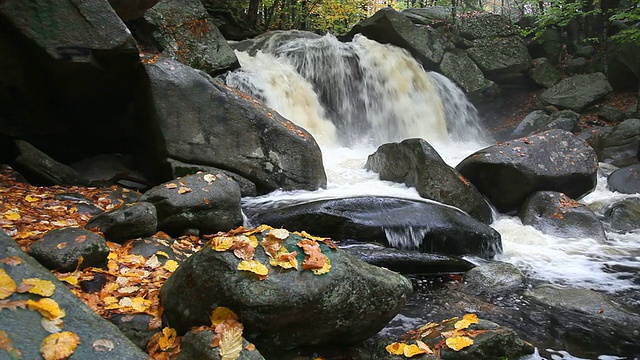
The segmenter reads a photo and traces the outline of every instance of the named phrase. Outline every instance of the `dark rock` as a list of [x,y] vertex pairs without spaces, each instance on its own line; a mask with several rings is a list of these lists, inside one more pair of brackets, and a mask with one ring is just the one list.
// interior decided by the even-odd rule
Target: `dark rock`
[[637,89],[638,82],[640,79],[640,71],[637,66],[640,62],[640,46],[634,41],[621,43],[617,42],[613,42],[608,45],[610,46],[606,59],[609,63],[607,67],[607,76],[610,80],[612,85],[615,89]]
[[610,190],[627,194],[633,194],[640,193],[640,164],[636,164],[618,169],[611,174],[607,179],[608,187]]
[[479,151],[465,159],[455,168],[464,176],[502,212],[509,213],[515,212],[529,195],[535,191],[546,190],[563,192],[573,199],[578,199],[594,190],[597,182],[597,157],[595,151],[583,140],[566,131],[558,130],[550,130],[542,133],[498,144]]
[[[29,278],[35,278],[51,281],[56,288],[51,298],[66,312],[63,330],[72,332],[78,335],[80,339],[79,344],[71,358],[78,359],[143,360],[148,359],[148,355],[140,350],[132,343],[113,325],[99,316],[87,306],[48,270],[22,251],[13,239],[0,230],[0,258],[7,258],[14,255],[21,259],[21,264],[15,266],[2,264],[1,267],[13,281],[19,284],[22,279]],[[21,350],[21,359],[42,359],[39,349],[44,338],[50,335],[41,324],[43,318],[39,312],[19,309],[15,311],[0,311],[0,323],[6,334],[13,343],[13,348]],[[14,293],[5,300],[12,301],[33,299],[37,301],[39,296],[27,293]],[[108,349],[102,351],[97,342],[110,345]],[[9,355],[3,352],[2,359],[10,359]]]
[[640,119],[628,119],[615,126],[602,135],[601,150],[599,157],[600,161],[612,164],[619,167],[637,164],[640,154]]
[[104,200],[111,203],[106,207],[113,206],[117,206],[121,205],[132,204],[138,202],[142,195],[139,191],[129,189],[118,185],[110,186],[104,197]]
[[145,178],[143,174],[135,170],[135,161],[134,157],[130,155],[114,154],[100,154],[95,156],[72,163],[70,166],[84,177],[94,186],[108,186],[118,184],[127,188],[131,188],[139,190],[146,190],[150,182]]
[[454,255],[474,254],[490,258],[502,251],[500,235],[493,229],[455,208],[434,202],[385,197],[364,196],[329,200],[319,200],[303,204],[285,205],[276,208],[262,209],[256,206],[245,206],[244,211],[251,222],[300,231],[304,230],[318,235],[330,237],[336,240],[347,240],[354,239],[364,242],[380,243],[403,249],[419,249],[423,252],[431,252]]
[[84,280],[79,283],[81,287],[82,291],[86,292],[91,294],[100,292],[107,282],[107,276],[101,273],[96,273],[93,275],[93,279],[89,280]]
[[550,115],[549,122],[543,126],[541,130],[546,131],[545,130],[558,129],[571,132],[579,131],[579,127],[578,123],[580,118],[580,114],[570,110],[562,110],[553,113]]
[[[216,83],[210,78],[177,62],[169,60],[159,60],[156,64],[147,66],[153,106],[151,113],[153,131],[158,134],[154,141],[169,157],[186,162],[224,168],[240,175],[255,183],[260,194],[281,188],[285,190],[301,189],[314,190],[327,185],[320,148],[310,134],[282,117],[275,111],[244,98],[238,93]],[[159,166],[167,159],[155,159]]]
[[528,114],[513,131],[511,137],[515,138],[519,138],[524,136],[528,136],[536,132],[549,122],[550,117],[544,111],[540,110],[535,110]]
[[444,26],[450,22],[451,18],[451,8],[444,6],[428,6],[430,7],[418,8],[406,8],[400,12],[415,24],[426,25],[436,28]]
[[607,240],[603,226],[596,214],[584,205],[573,200],[562,193],[551,191],[538,191],[529,196],[525,201],[519,211],[519,215],[524,225],[529,225],[544,233],[564,238],[591,238],[603,242]]
[[[211,330],[205,330],[197,333],[190,329],[184,336],[181,341],[180,352],[176,360],[192,360],[196,359],[201,360],[220,360],[222,359],[217,349],[211,347],[215,332]],[[237,360],[264,360],[264,358],[257,349],[250,351],[245,348],[250,344],[246,339],[243,338],[242,343],[242,349]]]
[[144,15],[144,13],[158,3],[161,0],[109,0],[110,4],[115,11],[122,20],[130,20],[138,18]]
[[110,321],[130,340],[141,349],[145,351],[147,350],[147,345],[152,336],[161,329],[150,329],[150,324],[153,319],[153,316],[141,313],[139,314],[115,314],[111,316]]
[[509,263],[501,262],[490,262],[490,263],[479,265],[469,270],[464,276],[464,286],[463,291],[472,295],[484,294],[493,295],[509,293],[513,292],[524,287],[526,283],[526,277],[516,266]]
[[357,244],[343,248],[356,257],[372,265],[383,267],[404,274],[429,274],[462,273],[473,268],[473,264],[461,258],[454,257],[437,254],[426,253],[396,249],[392,249],[371,245],[358,246]]
[[545,58],[540,58],[533,61],[534,65],[529,74],[531,78],[535,83],[540,85],[546,88],[550,88],[558,83],[562,80],[562,76],[561,72],[554,67],[552,63]]
[[465,16],[464,20],[459,23],[459,31],[461,36],[470,40],[474,40],[480,38],[507,37],[519,34],[518,28],[505,16],[484,12],[472,12],[469,16]]
[[103,213],[91,219],[85,226],[86,229],[92,229],[97,228],[97,230],[103,233],[106,240],[114,242],[123,242],[127,240],[140,237],[154,235],[157,231],[157,213],[153,204],[146,202],[138,202],[140,203],[127,204],[115,209]]
[[544,105],[550,104],[556,106],[561,109],[567,109],[580,112],[591,105],[602,99],[613,90],[603,73],[593,73],[591,74],[579,75],[564,79],[541,94],[540,98]]
[[64,229],[56,229],[48,232],[40,239],[32,243],[29,249],[29,254],[47,268],[61,272],[66,272],[75,270],[81,256],[83,259],[80,269],[93,266],[103,266],[109,253],[109,249],[104,238],[90,231],[80,228],[66,228]]
[[[395,316],[412,290],[410,281],[394,272],[367,264],[340,249],[332,250],[321,242],[321,251],[330,259],[331,267],[328,273],[318,276],[307,270],[287,270],[271,268],[267,278],[261,281],[254,273],[236,270],[240,261],[231,251],[216,252],[211,246],[206,246],[182,263],[162,287],[160,297],[168,324],[182,333],[194,326],[209,324],[211,311],[218,306],[226,306],[235,312],[244,326],[244,335],[246,339],[256,344],[260,351],[273,354],[298,347],[309,346],[325,349],[358,344],[376,333]],[[297,251],[299,264],[305,255],[297,245],[301,237],[291,233],[283,245],[288,251]],[[262,247],[257,246],[254,259],[268,265],[269,261]],[[259,241],[269,230],[255,234]]]
[[198,173],[200,174],[190,175],[155,187],[144,194],[140,200],[152,203],[157,211],[158,229],[171,234],[180,234],[188,229],[197,229],[206,233],[214,233],[218,231],[227,231],[242,224],[242,216],[240,206],[240,191],[236,181],[221,173],[213,174]]
[[571,75],[582,74],[587,72],[587,60],[583,57],[578,57],[576,58],[571,58],[566,61],[564,65],[564,70],[566,74]]
[[467,54],[478,66],[482,70],[486,77],[499,84],[505,82],[514,77],[521,77],[530,66],[531,58],[524,42],[520,36],[511,36],[509,37],[479,38],[473,41],[473,47],[466,50]]
[[370,17],[356,24],[343,38],[350,40],[358,33],[378,42],[392,44],[408,51],[428,69],[435,69],[442,60],[445,50],[454,48],[453,44],[448,41],[445,37],[434,29],[426,26],[416,25],[404,15],[389,7],[380,10]]
[[13,167],[24,176],[28,179],[29,183],[36,185],[79,185],[88,184],[88,181],[82,177],[79,173],[67,165],[61,163],[53,159],[46,154],[27,142],[20,140],[14,140],[18,154],[13,161]]
[[[137,239],[133,241],[132,240],[130,254],[140,255],[146,258],[150,258],[155,254],[162,265],[167,261],[172,260],[180,262],[185,259],[178,257],[171,247],[167,241],[167,243],[163,243],[158,240],[154,238],[146,238],[144,239]],[[164,252],[167,256],[160,255],[158,252]]]
[[604,104],[598,108],[598,117],[605,120],[618,123],[623,121],[627,118],[626,114],[622,111],[618,110],[617,108],[613,106],[608,104]]
[[453,80],[459,86],[471,97],[476,97],[496,85],[493,82],[485,78],[483,73],[464,51],[458,50],[452,50],[445,53],[440,64],[440,69],[442,74]]
[[235,173],[210,166],[184,163],[173,159],[167,159],[172,169],[172,174],[173,178],[183,177],[189,175],[196,174],[197,172],[212,173],[222,173],[234,179],[239,185],[242,197],[248,196],[255,197],[257,193],[255,184],[249,180]]
[[640,198],[629,198],[617,201],[609,205],[604,209],[603,214],[604,217],[603,222],[615,231],[620,232],[632,232],[640,229]]
[[163,0],[147,12],[144,17],[148,24],[144,29],[153,28],[150,34],[139,34],[137,30],[133,32],[135,36],[143,39],[148,36],[152,36],[164,54],[177,61],[196,69],[202,70],[213,76],[241,67],[234,53],[206,11],[201,1],[197,0]]
[[368,156],[365,169],[379,173],[380,179],[403,183],[410,187],[415,187],[421,197],[437,201],[445,204],[454,206],[466,212],[474,218],[488,225],[492,219],[491,209],[480,193],[454,169],[445,163],[437,152],[429,143],[422,139],[406,139],[399,143],[390,143],[380,146],[375,153]]

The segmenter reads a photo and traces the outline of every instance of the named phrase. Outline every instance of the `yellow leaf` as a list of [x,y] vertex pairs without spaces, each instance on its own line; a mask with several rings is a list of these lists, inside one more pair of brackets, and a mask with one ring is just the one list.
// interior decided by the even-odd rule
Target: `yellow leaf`
[[228,250],[233,244],[234,240],[235,242],[235,237],[225,236],[219,236],[211,239],[211,244],[214,250],[220,252]]
[[25,198],[26,201],[30,203],[32,202],[36,202],[40,200],[40,199],[31,195],[27,195]]
[[285,269],[295,268],[297,271],[299,266],[297,258],[297,251],[289,252],[283,245],[278,251],[275,258],[270,258],[270,265],[276,267],[274,266],[279,266]]
[[385,349],[389,353],[393,355],[404,355],[404,349],[407,345],[404,343],[394,342],[394,343],[387,345]]
[[145,299],[141,297],[135,297],[132,301],[132,306],[131,306],[135,311],[142,312],[146,311],[152,304],[153,303],[149,300]]
[[222,332],[219,344],[219,353],[222,360],[234,360],[238,359],[242,350],[242,326],[233,326]]
[[63,360],[72,355],[80,342],[80,338],[77,334],[67,331],[63,331],[63,332],[52,334],[46,337],[42,342],[40,347],[40,351],[45,360]]
[[250,235],[252,236],[248,236],[249,242],[250,240],[250,245],[255,248],[258,246],[258,240],[256,236],[254,235]]
[[234,320],[238,320],[237,316],[233,311],[226,307],[218,306],[220,307],[215,308],[210,317],[212,325],[212,327],[214,327],[225,321],[230,318]]
[[163,328],[161,337],[158,340],[158,344],[160,348],[162,351],[166,351],[172,347],[176,341],[177,337],[177,333],[175,329],[166,327],[164,328]]
[[30,310],[36,310],[41,313],[41,315],[50,320],[65,317],[65,311],[59,307],[58,303],[54,300],[50,298],[43,298],[36,301],[28,300],[26,304]]
[[52,296],[55,289],[55,285],[50,281],[37,278],[29,278],[27,279],[23,279],[20,285],[21,287],[23,284],[32,285],[33,287],[27,291],[31,293],[46,297]]
[[17,220],[21,218],[21,215],[18,213],[10,210],[3,213],[3,214],[6,219],[13,221]]
[[459,336],[457,337],[446,338],[446,346],[455,351],[458,351],[466,347],[473,345],[474,341],[470,338],[465,336]]
[[168,271],[170,272],[174,272],[177,268],[179,266],[177,262],[174,260],[169,260],[164,264],[163,268]]
[[408,358],[421,354],[426,354],[427,352],[426,350],[422,349],[416,345],[414,344],[410,344],[412,345],[406,345],[403,350],[403,352],[404,356]]
[[457,321],[454,325],[455,329],[459,330],[468,328],[471,324],[477,324],[478,322],[478,318],[476,314],[465,314],[462,319],[462,320]]
[[61,281],[67,282],[69,284],[74,285],[78,285],[79,275],[77,275],[71,274],[73,275],[68,275],[63,277],[57,278]]
[[0,269],[0,300],[4,299],[12,295],[16,290],[17,286],[13,279],[6,273],[4,269]]
[[268,268],[263,264],[256,260],[246,261],[248,260],[244,260],[239,263],[237,270],[249,271],[261,276],[267,276],[268,274]]
[[330,259],[329,259],[325,257],[325,262],[322,268],[318,269],[311,269],[314,274],[317,275],[325,274],[326,273],[330,271],[331,265]]
[[169,256],[166,252],[162,251],[158,251],[157,250],[156,255],[166,257],[164,258],[169,258]]
[[188,193],[192,191],[192,189],[187,187],[180,187],[178,191],[179,194],[183,194]]

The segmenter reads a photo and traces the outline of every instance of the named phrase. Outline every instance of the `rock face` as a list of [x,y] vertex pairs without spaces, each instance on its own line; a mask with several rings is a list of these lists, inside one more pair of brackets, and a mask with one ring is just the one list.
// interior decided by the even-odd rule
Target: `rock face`
[[628,194],[633,194],[640,193],[640,164],[634,165],[618,169],[609,175],[608,179],[608,187],[610,190]]
[[89,183],[79,173],[72,168],[53,159],[32,145],[25,141],[19,140],[14,140],[16,155],[12,161],[15,168],[35,185],[59,185],[72,184],[79,185]]
[[562,192],[575,200],[594,190],[596,184],[598,160],[594,150],[583,140],[566,131],[558,130],[550,130],[543,133],[498,144],[479,151],[465,159],[455,168],[464,176],[502,212],[511,213],[516,211],[530,194],[539,190],[548,190]]
[[[0,266],[15,283],[20,284],[21,280],[27,278],[36,278],[52,282],[55,287],[54,294],[50,297],[65,311],[63,331],[69,331],[78,335],[80,341],[71,358],[82,359],[107,359],[138,360],[148,359],[148,355],[140,350],[113,325],[99,316],[87,306],[48,270],[22,251],[13,239],[0,230],[0,259],[17,256],[22,262],[17,265],[11,265],[1,264]],[[51,334],[42,327],[43,316],[38,312],[25,309],[14,311],[5,310],[0,312],[0,322],[2,329],[13,343],[14,348],[20,350],[22,359],[42,359],[39,349],[44,338]],[[22,294],[14,293],[7,298],[8,301],[26,300],[30,299],[37,301],[40,296],[26,293]],[[113,345],[106,351],[99,351],[103,348],[96,346],[96,341]],[[14,358],[3,351],[2,359]]]
[[441,62],[440,67],[442,74],[448,77],[461,87],[470,97],[475,98],[480,97],[484,92],[488,92],[495,87],[495,83],[485,78],[483,73],[480,69],[466,53],[460,49],[455,49],[445,53]]
[[526,277],[516,266],[509,263],[499,262],[493,262],[475,267],[467,272],[464,276],[464,292],[476,295],[479,294],[489,294],[493,295],[498,294],[511,293],[519,289],[523,288],[526,282]]
[[[180,343],[180,352],[178,355],[177,360],[192,360],[196,359],[201,360],[221,360],[222,358],[218,350],[211,347],[215,332],[211,330],[205,330],[197,333],[191,330],[185,334]],[[242,348],[239,355],[238,360],[264,360],[264,358],[257,349],[249,351],[246,347],[250,344],[244,338],[242,341]]]
[[[153,109],[149,109],[151,128],[156,135],[152,141],[157,153],[188,163],[220,167],[238,174],[255,183],[259,193],[264,193],[281,188],[287,190],[299,189],[314,190],[327,184],[320,149],[310,134],[282,117],[276,112],[261,105],[257,102],[216,83],[201,73],[172,60],[165,59],[146,67],[150,87]],[[159,166],[167,159],[156,159]]]
[[553,105],[561,109],[567,109],[579,112],[601,99],[613,90],[604,74],[600,73],[595,73],[591,74],[574,76],[563,80],[554,86],[542,93],[540,98],[545,105]]
[[620,232],[631,232],[640,229],[640,198],[627,198],[613,203],[609,205],[604,209],[603,214],[604,217],[603,222],[615,231]]
[[562,79],[562,73],[553,66],[550,61],[545,58],[540,58],[533,61],[535,65],[533,69],[530,72],[530,76],[533,81],[539,85],[549,88],[559,83]]
[[53,269],[63,272],[75,270],[81,257],[83,258],[80,268],[95,266],[103,266],[109,253],[109,248],[105,240],[99,235],[87,230],[79,228],[67,228],[53,230],[44,235],[42,238],[32,243],[28,253],[49,269]]
[[223,174],[207,174],[201,173],[180,178],[153,188],[148,191],[141,197],[140,201],[152,203],[157,210],[158,224],[159,229],[171,234],[180,234],[186,230],[197,229],[205,233],[214,233],[218,231],[227,231],[242,224],[242,216],[240,206],[240,191],[236,181]]
[[601,161],[606,162],[619,167],[637,164],[640,157],[640,119],[628,119],[617,125],[601,136],[601,141],[598,154]]
[[[283,269],[270,266],[267,279],[259,280],[257,275],[250,272],[237,270],[240,259],[231,251],[216,251],[210,246],[206,246],[183,262],[161,289],[161,301],[166,318],[171,326],[182,332],[189,330],[191,326],[209,324],[211,311],[218,306],[228,307],[236,313],[245,327],[244,337],[257,345],[261,352],[271,353],[299,347],[316,347],[324,349],[356,344],[375,334],[395,316],[412,290],[409,280],[394,272],[367,264],[340,249],[332,250],[322,242],[319,250],[328,257],[331,267],[327,273],[318,276],[309,270]],[[303,239],[299,235],[289,234],[282,244],[289,252],[296,251],[299,264],[303,264],[304,253],[297,244]],[[254,259],[268,265],[269,260],[262,246],[255,248]],[[256,234],[258,241],[271,236],[266,230]]]
[[520,74],[527,70],[532,59],[522,38],[518,36],[512,36],[510,37],[500,37],[482,38],[473,40],[473,47],[466,50],[467,54],[478,66],[489,79],[498,82],[504,81],[516,74]]
[[109,0],[109,2],[112,7],[116,12],[121,19],[125,20],[130,20],[138,18],[144,15],[144,13],[158,3],[161,0],[133,0],[135,1],[127,0]]
[[85,229],[91,229],[96,228],[103,233],[106,240],[114,242],[123,242],[127,240],[139,237],[148,236],[155,234],[157,230],[157,211],[153,204],[146,202],[138,202],[140,203],[126,204],[121,207],[101,214],[93,218],[86,224]]
[[603,243],[607,238],[603,226],[596,214],[584,205],[581,204],[561,193],[552,191],[540,191],[534,193],[526,199],[518,213],[524,225],[530,225],[544,233],[565,238],[592,238]]
[[379,243],[398,248],[418,249],[423,252],[430,252],[455,255],[473,254],[489,258],[502,251],[501,239],[498,232],[455,208],[432,202],[385,197],[365,196],[330,200],[321,200],[303,204],[262,210],[245,206],[244,211],[251,222],[302,231],[303,230],[322,236],[327,236],[337,240],[347,240],[354,239],[359,241]]
[[531,135],[537,131],[549,122],[549,115],[541,110],[535,110],[528,114],[512,132],[512,138],[518,138]]
[[429,143],[422,139],[408,139],[398,143],[391,143],[380,146],[375,153],[369,155],[365,168],[378,173],[381,180],[387,180],[402,183],[415,188],[422,197],[454,206],[466,212],[477,220],[487,224],[491,222],[491,209],[479,192],[454,169],[447,165]]

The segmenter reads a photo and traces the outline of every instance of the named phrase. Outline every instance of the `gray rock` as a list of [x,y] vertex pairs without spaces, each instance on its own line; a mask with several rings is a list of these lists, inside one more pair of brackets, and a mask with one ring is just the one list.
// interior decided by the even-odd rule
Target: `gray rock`
[[474,62],[469,57],[464,51],[458,50],[452,50],[445,53],[440,64],[440,69],[443,75],[451,79],[467,93],[471,96],[482,93],[496,84],[485,78],[482,72]]
[[587,72],[587,60],[583,57],[578,57],[576,58],[571,58],[566,61],[564,66],[564,70],[566,74],[571,75],[581,74]]
[[121,207],[105,212],[91,219],[85,226],[86,229],[92,229],[96,228],[103,233],[106,240],[114,242],[123,242],[127,240],[145,236],[149,236],[157,233],[157,213],[154,205],[147,202],[137,202],[139,203],[126,204]]
[[163,51],[163,55],[168,55],[175,60],[196,69],[202,70],[214,76],[240,67],[239,63],[234,53],[199,0],[164,0],[145,13],[144,18],[154,29],[151,34]]
[[508,37],[519,34],[518,29],[508,17],[502,15],[483,12],[472,12],[469,16],[465,15],[463,20],[459,24],[459,31],[461,36],[467,39],[472,40],[483,38]]
[[572,198],[578,199],[594,190],[596,185],[598,160],[595,151],[583,140],[566,131],[558,130],[550,130],[542,133],[485,148],[469,156],[456,166],[457,170],[483,193],[500,212],[514,213],[531,193],[541,190],[547,190],[563,192]]
[[608,163],[620,167],[637,164],[640,153],[640,119],[628,119],[615,126],[601,136],[601,149],[599,156],[600,161]]
[[109,253],[109,248],[104,238],[93,232],[80,228],[65,228],[63,229],[56,229],[48,232],[40,239],[32,243],[29,249],[29,254],[47,268],[61,272],[66,272],[76,270],[80,257],[84,258],[79,268],[84,268],[94,266],[103,266]]
[[[175,61],[161,59],[154,65],[146,66],[154,110],[150,112],[154,131],[158,134],[154,141],[169,157],[186,162],[224,168],[240,175],[255,183],[260,194],[281,188],[285,190],[303,189],[312,190],[326,186],[326,175],[323,168],[321,151],[311,134],[280,116],[277,112],[245,98],[228,88],[215,83],[202,74]],[[160,165],[167,159],[155,159]]]
[[111,323],[115,325],[123,334],[137,346],[144,351],[146,351],[149,341],[153,335],[162,329],[150,329],[150,322],[154,317],[147,314],[140,313],[138,314],[113,314],[110,319]]
[[[222,359],[217,348],[211,348],[212,341],[215,335],[215,332],[211,330],[205,330],[197,333],[190,329],[183,337],[180,344],[180,352],[178,355],[177,360],[192,360],[196,359],[201,360],[220,360]],[[245,348],[250,343],[245,339],[243,337],[242,344],[242,349],[237,360],[264,360],[264,358],[257,349],[250,351]]]
[[242,216],[240,206],[240,191],[236,181],[221,173],[213,174],[198,173],[174,180],[151,189],[144,194],[140,200],[152,203],[157,210],[158,228],[170,234],[180,234],[189,229],[197,229],[205,233],[214,233],[218,231],[227,231],[242,224]]
[[[146,258],[156,255],[160,263],[164,265],[168,260],[172,260],[180,262],[184,260],[177,256],[177,255],[169,245],[174,240],[170,240],[165,243],[163,243],[154,238],[146,238],[142,239],[136,239],[132,241],[130,253],[136,255],[140,255]],[[158,252],[164,252],[167,256],[160,255]]]
[[109,0],[110,4],[115,11],[122,20],[130,20],[138,18],[144,15],[144,13],[158,3],[161,0]]
[[601,118],[611,122],[616,122],[616,123],[624,121],[627,117],[625,112],[621,111],[615,107],[609,104],[604,104],[598,108],[598,118]]
[[464,285],[463,292],[475,295],[482,294],[494,295],[499,294],[511,293],[524,287],[526,282],[526,277],[516,266],[509,263],[499,262],[492,262],[480,265],[473,268],[466,272],[464,276]]
[[445,37],[434,29],[426,26],[416,25],[410,21],[407,17],[389,7],[380,10],[370,17],[360,22],[353,27],[345,37],[347,39],[351,39],[356,34],[360,33],[370,39],[375,40],[381,43],[388,43],[402,48],[408,51],[427,68],[431,69],[435,69],[442,60],[445,50],[455,47]]
[[570,110],[563,110],[552,113],[550,116],[549,122],[543,126],[541,130],[546,131],[545,130],[558,129],[570,132],[574,132],[579,130],[579,124],[580,114]]
[[640,164],[636,164],[618,169],[609,175],[607,179],[608,188],[613,191],[628,194],[633,194],[640,193]]
[[520,75],[528,69],[532,59],[521,36],[510,36],[512,37],[488,38],[481,38],[473,41],[473,47],[466,50],[467,54],[473,60],[489,79],[500,83],[500,79],[511,77],[515,75]]
[[480,193],[454,169],[445,163],[437,152],[429,143],[422,139],[406,139],[399,143],[390,143],[382,145],[372,154],[368,156],[365,169],[379,173],[380,179],[403,183],[410,187],[415,187],[421,197],[437,201],[445,204],[454,206],[466,212],[477,220],[487,224],[492,221],[491,209]]
[[234,179],[239,185],[242,197],[249,196],[253,197],[257,195],[256,186],[253,182],[235,173],[210,166],[193,164],[189,164],[173,159],[167,159],[172,169],[172,174],[173,178],[182,177],[189,175],[196,174],[197,172],[212,173],[222,173]]
[[544,105],[553,105],[561,109],[567,109],[580,112],[591,105],[602,99],[613,90],[604,74],[600,73],[591,73],[593,74],[579,75],[564,79],[541,94],[540,99]]
[[[271,267],[267,278],[261,281],[254,273],[236,270],[240,261],[231,251],[216,251],[210,246],[206,246],[182,263],[162,287],[160,296],[167,322],[181,333],[193,326],[209,324],[211,311],[218,306],[226,306],[236,313],[245,328],[244,337],[255,344],[264,353],[274,355],[279,352],[303,346],[313,346],[325,349],[358,344],[378,332],[395,316],[412,290],[410,281],[397,273],[367,264],[340,249],[331,250],[321,242],[321,251],[330,259],[331,267],[328,273],[317,276],[308,270],[284,269]],[[298,252],[298,261],[301,265],[304,255],[297,245],[301,237],[291,233],[283,244],[286,250]],[[270,263],[262,246],[257,246],[254,259],[264,264]],[[260,241],[270,230],[255,234]]]
[[412,200],[388,197],[363,196],[329,200],[318,200],[303,204],[283,205],[279,207],[262,209],[257,206],[244,206],[244,211],[250,222],[300,231],[304,230],[322,236],[330,237],[336,240],[354,240],[388,245],[392,247],[404,249],[418,249],[425,252],[454,255],[473,254],[489,258],[502,251],[501,239],[498,232],[456,208],[430,201]]
[[544,233],[564,238],[591,238],[601,242],[607,241],[607,238],[603,226],[596,214],[584,205],[573,200],[562,193],[551,191],[538,191],[529,196],[520,208],[519,215],[524,225],[529,225]]
[[606,206],[603,210],[603,222],[616,232],[622,232],[622,233],[635,231],[640,229],[640,198],[628,198],[626,199],[620,200]]
[[562,76],[561,72],[554,67],[552,63],[545,58],[541,58],[539,59],[535,59],[534,62],[535,66],[531,70],[529,75],[534,82],[546,88],[550,88],[558,83],[562,80]]
[[431,26],[435,28],[445,25],[451,20],[451,8],[444,6],[428,6],[430,7],[418,8],[408,8],[401,11],[401,13],[415,23],[418,24]]
[[539,130],[550,121],[549,115],[545,112],[541,110],[535,110],[528,114],[513,131],[511,137],[515,138],[519,138],[525,136],[531,135]]
[[[36,278],[51,281],[56,289],[51,297],[65,311],[63,331],[69,331],[78,335],[80,340],[79,344],[70,359],[142,360],[148,359],[148,355],[140,350],[113,325],[99,316],[87,306],[48,270],[22,251],[13,239],[0,230],[0,259],[15,256],[21,259],[21,264],[15,265],[0,264],[1,268],[18,284],[24,278]],[[44,338],[50,335],[41,325],[42,315],[38,312],[25,309],[18,309],[14,311],[5,310],[0,312],[0,323],[13,343],[14,348],[21,350],[21,359],[42,359],[39,349]],[[5,300],[11,301],[31,299],[37,301],[40,296],[27,293],[22,294],[14,293]],[[3,350],[2,359],[11,358]]]
[[14,143],[18,154],[14,160],[14,167],[34,185],[85,185],[89,182],[82,177],[79,173],[70,167],[55,160],[26,141],[20,140],[15,140]]

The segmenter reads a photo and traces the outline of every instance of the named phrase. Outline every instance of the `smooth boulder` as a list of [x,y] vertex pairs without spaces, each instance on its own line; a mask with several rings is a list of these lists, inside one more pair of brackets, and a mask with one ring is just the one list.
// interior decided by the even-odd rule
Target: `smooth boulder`
[[104,238],[96,233],[80,228],[64,228],[52,230],[47,233],[41,238],[32,243],[29,249],[28,253],[37,260],[44,266],[52,270],[56,270],[60,272],[74,271],[77,267],[82,268],[90,267],[94,266],[98,267],[105,264],[109,253],[109,248]]
[[456,166],[457,170],[474,185],[484,195],[488,198],[498,211],[505,213],[514,213],[532,192],[546,190],[562,192],[574,199],[578,199],[594,190],[597,180],[598,159],[594,150],[583,140],[566,131],[558,130],[550,130],[542,133],[491,146],[469,156]]
[[562,109],[567,109],[580,112],[596,102],[602,99],[613,90],[605,75],[601,73],[591,73],[593,74],[579,75],[567,78],[543,92],[540,97],[541,101],[546,105],[552,105]]
[[618,169],[610,174],[607,179],[607,185],[610,190],[627,194],[635,194],[640,193],[640,164],[636,164]]
[[621,232],[622,233],[636,231],[640,229],[640,198],[636,198],[634,197],[620,200],[608,205],[603,211],[603,221],[605,225],[617,232]]
[[131,204],[126,204],[118,208],[105,212],[94,217],[85,225],[85,229],[96,229],[103,234],[106,240],[114,242],[123,242],[127,240],[145,236],[149,236],[157,233],[157,211],[153,204],[146,202],[138,202]]

